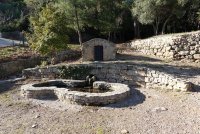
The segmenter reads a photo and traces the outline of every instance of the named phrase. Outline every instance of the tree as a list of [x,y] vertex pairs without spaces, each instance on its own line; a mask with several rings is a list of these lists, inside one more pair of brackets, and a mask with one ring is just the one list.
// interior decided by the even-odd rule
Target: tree
[[69,23],[68,23],[69,25],[68,26],[74,29],[77,33],[79,37],[79,42],[82,47],[82,38],[81,29],[82,31],[85,25],[84,18],[87,8],[86,6],[87,0],[63,0],[59,2],[58,7],[65,12],[66,17],[67,16]]
[[44,55],[51,55],[52,57],[55,56],[56,52],[60,51],[64,49],[68,48],[67,42],[69,41],[67,33],[68,29],[67,24],[68,20],[64,13],[59,10],[58,11],[56,7],[50,5],[46,5],[48,6],[41,8],[43,9],[39,12],[38,16],[34,16],[30,17],[30,21],[32,30],[32,33],[28,33],[27,36],[28,42],[31,47],[36,51],[39,52]]
[[[140,38],[140,23],[136,17],[132,15],[131,18],[132,16],[132,21],[129,20],[128,23],[133,22],[134,32],[135,38]],[[131,12],[133,3],[135,0],[124,0],[123,3],[126,8],[124,9],[127,9],[131,14],[132,12],[132,10]]]
[[185,8],[184,10],[185,5],[190,1],[186,0],[135,0],[133,4],[132,13],[133,11],[133,16],[137,17],[139,21],[143,24],[152,24],[156,35],[158,34],[160,25],[162,25],[161,28],[162,35],[165,31],[165,29],[167,24],[172,17],[182,18],[186,12]]
[[192,0],[188,2],[186,6],[186,13],[182,21],[186,21],[186,25],[189,25],[186,27],[191,27],[192,30],[196,30],[198,29],[199,31],[200,27],[199,28],[200,24],[200,21],[198,19],[198,12],[200,8],[200,1],[198,0]]
[[122,27],[120,27],[122,23],[123,15],[125,13],[123,9],[123,0],[107,1],[109,0],[90,0],[87,4],[88,9],[85,14],[85,18],[88,26],[93,27],[100,32],[105,35],[108,35],[108,39],[109,41],[112,37],[112,34],[115,41],[116,36],[116,32]]
[[104,33],[108,34],[108,40],[109,40],[113,37],[110,35],[114,34],[113,35],[114,40],[116,40],[116,33],[121,27],[121,25],[123,21],[123,9],[122,0],[110,1],[104,0],[100,0],[98,4],[99,7],[98,12],[98,23],[100,31]]
[[28,10],[29,8],[29,13],[32,15],[38,15],[38,14],[42,9],[44,7],[48,4],[57,2],[57,0],[24,0],[25,4],[26,3]]
[[0,4],[0,31],[9,31],[22,30],[19,28],[20,26],[24,21],[26,14],[26,6],[24,2],[22,1],[24,0],[11,0],[9,1],[1,1]]

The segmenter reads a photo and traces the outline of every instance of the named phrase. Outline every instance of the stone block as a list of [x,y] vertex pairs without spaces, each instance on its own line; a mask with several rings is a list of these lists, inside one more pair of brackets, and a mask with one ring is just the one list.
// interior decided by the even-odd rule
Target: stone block
[[200,54],[194,54],[194,59],[200,59]]
[[196,53],[196,51],[190,51],[190,55],[192,55]]
[[112,86],[106,82],[102,81],[97,81],[93,83],[93,88],[95,89],[106,88],[110,88]]
[[180,51],[179,54],[182,55],[188,55],[189,53],[189,51]]
[[158,78],[159,76],[160,75],[156,73],[151,75],[154,76],[152,77]]
[[192,91],[193,89],[193,84],[190,82],[178,82],[176,86],[177,87],[181,89],[181,91]]

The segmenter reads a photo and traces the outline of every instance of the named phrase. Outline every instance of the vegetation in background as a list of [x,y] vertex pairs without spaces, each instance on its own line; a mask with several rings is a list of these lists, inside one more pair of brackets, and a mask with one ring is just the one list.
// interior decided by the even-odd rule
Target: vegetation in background
[[[157,35],[160,31],[163,35],[165,32],[167,23],[173,18],[179,18],[179,19],[183,18],[186,13],[187,8],[185,7],[189,4],[189,2],[191,7],[199,4],[199,1],[193,0],[191,1],[193,2],[186,0],[135,0],[133,4],[132,13],[133,11],[133,16],[136,16],[140,23],[141,22],[143,24],[149,24],[153,25],[155,35]],[[161,28],[161,30],[158,29]]]
[[9,1],[4,1],[0,2],[0,31],[3,32],[13,31],[20,30],[27,30],[28,24],[26,20],[27,20],[27,16],[26,4],[22,1],[24,0],[7,0]]
[[[113,1],[103,0],[0,0],[0,21],[1,25],[0,30],[3,31],[17,31],[15,30],[33,32],[33,25],[29,25],[28,17],[38,17],[41,13],[44,8],[48,5],[52,5],[56,6],[56,12],[63,12],[68,19],[61,22],[68,25],[68,31],[67,35],[69,36],[68,40],[72,43],[77,43],[81,44],[85,41],[90,39],[96,37],[106,38],[116,42],[124,42],[130,40],[134,38],[142,38],[151,36],[157,34],[169,33],[186,32],[197,30],[199,30],[200,26],[199,16],[200,2],[199,0],[117,0]],[[63,14],[57,15],[59,16]]]
[[69,48],[68,47],[69,38],[67,34],[68,29],[67,25],[68,19],[63,12],[62,12],[55,7],[51,5],[46,5],[48,6],[41,8],[43,9],[39,12],[38,16],[31,16],[30,21],[32,29],[31,33],[28,33],[27,36],[28,42],[31,47],[34,50],[44,55],[49,55],[53,57],[56,55],[56,52]]
[[58,4],[58,7],[61,7],[62,11],[64,12],[67,17],[69,22],[68,25],[68,26],[76,31],[78,35],[79,39],[79,43],[82,47],[82,36],[81,31],[82,31],[85,24],[85,22],[84,18],[86,14],[87,6],[87,4],[88,0],[63,0],[62,2]]
[[84,79],[84,81],[86,77],[90,74],[91,70],[91,69],[90,67],[86,67],[82,66],[84,67],[74,66],[63,66],[59,68],[59,70],[60,78],[67,79],[80,79],[78,80]]
[[102,34],[108,37],[106,38],[109,40],[113,39],[116,40],[116,33],[119,32],[120,29],[122,29],[123,18],[125,13],[124,8],[123,0],[112,1],[102,0],[94,0],[90,2],[90,6],[91,5],[86,16],[87,17],[88,25],[94,28]]
[[18,58],[25,58],[30,57],[35,54],[29,49],[31,48],[24,47],[16,46],[14,47],[10,47],[0,48],[0,63],[3,62],[14,60]]

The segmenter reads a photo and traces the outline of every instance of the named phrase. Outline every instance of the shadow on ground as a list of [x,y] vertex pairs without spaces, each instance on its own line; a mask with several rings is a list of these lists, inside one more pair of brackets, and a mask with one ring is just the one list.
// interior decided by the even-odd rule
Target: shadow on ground
[[12,90],[15,85],[15,83],[5,82],[7,83],[4,83],[0,84],[0,94],[4,93],[5,92]]
[[103,107],[116,108],[121,108],[135,106],[144,102],[146,98],[145,95],[135,88],[133,87],[131,87],[131,95],[126,99],[120,102],[114,104],[110,104]]
[[200,85],[198,85],[194,84],[193,87],[194,91],[192,92],[200,92]]
[[117,54],[117,59],[120,60],[124,61],[128,60],[139,61],[148,61],[157,62],[161,62],[162,60],[149,57],[135,55],[123,54]]
[[[200,67],[187,66],[183,66],[179,65],[180,66],[172,65],[167,63],[161,62],[158,63],[160,64],[156,64],[155,62],[147,60],[145,60],[149,62],[142,62],[138,63],[134,61],[140,61],[138,59],[132,60],[122,60],[110,62],[98,62],[98,64],[101,63],[103,65],[115,64],[120,65],[131,65],[143,68],[146,67],[150,69],[152,69],[156,71],[164,72],[164,73],[179,77],[186,78],[192,78],[200,75]],[[92,64],[97,64],[95,63],[89,63]],[[142,58],[139,56],[138,56],[138,57]],[[145,58],[147,59],[146,56]]]

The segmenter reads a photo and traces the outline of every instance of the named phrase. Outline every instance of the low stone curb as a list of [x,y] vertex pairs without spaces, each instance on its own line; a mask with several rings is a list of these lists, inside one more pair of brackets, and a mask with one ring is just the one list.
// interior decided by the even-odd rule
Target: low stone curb
[[[127,85],[123,84],[115,83],[104,83],[106,84],[110,84],[110,87],[111,91],[103,93],[91,93],[74,91],[70,91],[70,86],[66,88],[57,88],[56,86],[44,87],[35,87],[36,84],[31,84],[23,85],[21,88],[21,95],[26,98],[28,99],[31,98],[35,99],[39,99],[44,95],[46,94],[53,95],[57,96],[59,100],[66,102],[69,102],[73,104],[86,105],[104,105],[117,102],[126,98],[130,95],[130,89]],[[79,81],[73,80],[74,81],[66,80],[58,80],[58,82],[63,81],[68,85],[73,85],[73,83],[76,83],[81,82],[83,81]]]

